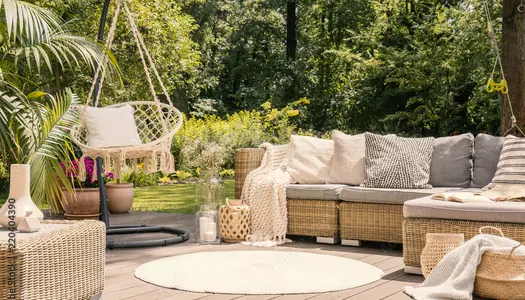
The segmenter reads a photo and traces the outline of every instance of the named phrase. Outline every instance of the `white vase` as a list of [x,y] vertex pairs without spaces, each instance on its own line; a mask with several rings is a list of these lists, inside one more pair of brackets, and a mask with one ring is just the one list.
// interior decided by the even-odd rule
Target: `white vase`
[[[31,198],[30,189],[30,165],[24,164],[12,164],[10,168],[10,184],[9,199],[14,199],[14,203],[8,200],[0,209],[0,225],[6,229],[10,220],[15,221],[15,227],[17,226],[21,219],[25,217],[28,211],[32,211],[32,215],[40,221],[44,220],[44,216],[42,212],[34,203]],[[12,203],[14,206],[14,212],[11,212],[12,209],[8,207]]]

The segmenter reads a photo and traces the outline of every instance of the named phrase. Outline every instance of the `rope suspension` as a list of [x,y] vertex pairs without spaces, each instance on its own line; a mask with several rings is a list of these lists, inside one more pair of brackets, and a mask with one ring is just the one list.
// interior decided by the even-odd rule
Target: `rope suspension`
[[[84,157],[96,158],[100,156],[103,160],[105,170],[113,169],[116,180],[120,179],[121,173],[128,160],[136,167],[137,160],[142,160],[145,164],[144,172],[148,173],[160,170],[166,173],[174,173],[174,158],[171,152],[172,138],[182,125],[183,117],[181,113],[173,104],[152,57],[146,45],[129,8],[126,0],[117,0],[115,10],[109,30],[105,47],[110,49],[114,41],[120,13],[124,11],[127,16],[127,22],[136,44],[148,85],[154,101],[131,101],[111,105],[107,108],[117,108],[126,105],[131,107],[136,128],[141,143],[137,144],[104,146],[90,145],[88,141],[89,130],[84,123],[86,113],[95,92],[95,87],[98,81],[100,86],[93,99],[97,107],[105,76],[104,67],[108,62],[107,56],[97,68],[84,108],[81,113],[81,123],[76,127],[72,129],[72,140],[81,149],[83,154],[80,164],[80,179],[85,178],[85,168],[82,164]],[[155,78],[158,82],[161,90],[169,104],[165,104],[160,101],[153,82]]]
[[[501,93],[507,101],[510,112],[511,127],[502,135],[504,136],[509,133],[513,128],[517,129],[524,137],[525,135],[519,127],[513,110],[512,103],[510,98],[508,86],[502,64],[501,56],[497,40],[494,33],[493,27],[493,23],[490,16],[490,12],[488,6],[487,1],[484,1],[484,8],[486,16],[487,22],[487,28],[489,37],[490,37],[492,48],[496,56],[493,69],[489,79],[486,86],[486,91],[490,93],[495,91]],[[494,74],[497,66],[499,66],[501,77],[500,83],[495,83],[494,79]],[[522,0],[517,10],[521,13],[525,11],[525,6]]]

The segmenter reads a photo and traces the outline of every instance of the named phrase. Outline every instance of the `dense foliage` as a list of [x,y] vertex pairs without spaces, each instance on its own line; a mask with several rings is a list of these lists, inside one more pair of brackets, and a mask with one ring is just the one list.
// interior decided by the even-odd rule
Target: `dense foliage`
[[203,118],[192,117],[186,118],[183,126],[174,139],[172,150],[176,160],[176,168],[194,173],[198,170],[211,170],[217,173],[222,172],[228,177],[228,169],[233,169],[235,150],[239,148],[256,147],[265,142],[280,144],[286,143],[289,139],[291,133],[297,129],[295,124],[301,119],[300,111],[304,109],[309,102],[306,98],[291,103],[282,109],[275,109],[270,102],[265,102],[258,110],[246,111],[240,111],[222,118],[218,116],[210,115]]
[[[360,131],[393,132],[405,135],[448,135],[453,132],[482,131],[497,133],[499,121],[499,100],[496,94],[486,94],[484,86],[492,69],[494,57],[486,31],[486,23],[481,0],[433,0],[413,1],[389,0],[378,2],[366,0],[246,0],[242,1],[220,0],[156,0],[148,1],[128,0],[171,94],[179,108],[195,117],[213,114],[224,117],[240,110],[252,111],[269,100],[279,109],[304,96],[312,101],[298,124],[300,128],[326,132],[336,128],[351,132]],[[124,86],[115,82],[107,84],[103,94],[104,103],[150,98],[134,43],[124,18],[120,20],[117,39],[112,49],[120,63],[123,75]],[[94,37],[103,1],[39,0],[38,3],[56,8],[66,20],[74,20],[71,30]],[[90,75],[86,74],[58,74],[81,92],[89,87]],[[495,21],[496,36],[500,36],[501,4],[490,2],[491,12]],[[295,6],[296,22],[291,23],[287,13],[291,2]],[[296,36],[288,36],[291,27]]]
[[[79,70],[94,70],[96,65],[101,65],[108,52],[91,40],[72,34],[59,16],[52,11],[24,1],[16,0],[0,0],[0,79],[0,160],[9,163],[31,164],[31,191],[33,200],[38,203],[47,203],[57,207],[64,188],[72,192],[72,188],[61,167],[61,163],[67,166],[70,162],[71,148],[69,141],[69,130],[78,120],[77,111],[71,107],[78,103],[78,98],[58,77],[53,78],[52,74],[60,74],[73,73]],[[115,74],[114,61],[110,55],[112,63],[102,66],[102,72]],[[0,186],[4,186],[6,172],[2,162]]]

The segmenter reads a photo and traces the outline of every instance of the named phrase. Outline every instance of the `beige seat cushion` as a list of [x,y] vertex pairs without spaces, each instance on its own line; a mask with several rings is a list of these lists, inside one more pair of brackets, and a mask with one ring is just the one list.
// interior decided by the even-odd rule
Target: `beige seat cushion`
[[419,218],[440,219],[461,220],[474,221],[497,222],[518,223],[525,224],[525,203],[521,202],[504,202],[482,203],[460,203],[436,200],[430,199],[430,197],[426,197],[405,202],[404,207],[404,218]]
[[379,188],[371,188],[348,186],[343,188],[340,195],[340,199],[344,201],[366,203],[395,204],[402,204],[406,201],[423,197],[447,191],[457,191],[462,190],[461,188],[441,187],[429,189],[401,189]]
[[320,200],[339,200],[339,195],[343,187],[347,185],[335,184],[289,184],[286,190],[288,199]]

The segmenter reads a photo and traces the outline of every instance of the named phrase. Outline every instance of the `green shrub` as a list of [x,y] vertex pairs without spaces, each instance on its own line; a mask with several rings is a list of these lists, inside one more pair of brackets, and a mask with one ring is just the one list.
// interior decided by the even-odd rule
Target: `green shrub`
[[220,174],[221,178],[226,179],[233,179],[235,175],[235,170],[231,169],[224,169]]
[[0,194],[4,194],[8,192],[9,188],[9,175],[6,164],[2,161],[0,159]]
[[157,181],[157,179],[163,175],[158,173],[146,174],[140,170],[136,170],[138,171],[133,171],[126,173],[125,172],[122,176],[122,181],[125,182],[131,183],[136,187],[143,187],[152,186],[156,185]]
[[303,98],[288,105],[281,109],[273,108],[270,101],[263,104],[261,111],[240,111],[223,118],[213,115],[205,116],[201,118],[193,117],[189,118],[185,117],[184,124],[174,139],[172,150],[175,157],[177,169],[200,174],[206,170],[213,170],[217,174],[223,169],[233,169],[234,163],[235,150],[239,148],[256,147],[265,142],[269,142],[277,144],[283,144],[288,142],[291,134],[295,131],[296,127],[292,121],[298,119],[301,115],[300,107],[310,103],[307,99]]
[[172,174],[170,174],[170,177],[172,177],[176,178],[179,182],[183,182],[187,179],[193,176],[192,175],[192,174],[183,170],[179,170]]

